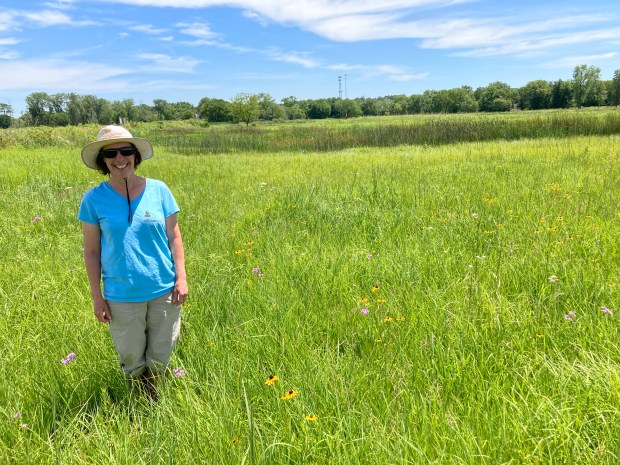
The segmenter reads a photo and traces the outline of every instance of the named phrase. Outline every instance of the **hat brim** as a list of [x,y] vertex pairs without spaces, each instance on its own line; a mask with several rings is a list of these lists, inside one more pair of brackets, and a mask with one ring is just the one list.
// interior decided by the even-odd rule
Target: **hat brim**
[[98,141],[90,143],[83,148],[81,154],[81,158],[86,166],[92,169],[97,169],[96,162],[100,149],[108,145],[126,142],[133,144],[140,153],[142,160],[150,159],[153,155],[153,148],[151,143],[147,139],[134,137],[128,138],[118,138]]

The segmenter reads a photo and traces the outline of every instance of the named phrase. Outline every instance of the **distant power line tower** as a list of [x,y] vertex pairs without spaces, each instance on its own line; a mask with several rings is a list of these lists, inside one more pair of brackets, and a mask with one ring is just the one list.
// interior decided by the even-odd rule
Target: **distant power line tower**
[[[342,99],[343,94],[342,87],[343,76],[338,76],[338,87],[339,85],[338,98]],[[347,99],[347,76],[348,75],[344,74],[344,98]]]

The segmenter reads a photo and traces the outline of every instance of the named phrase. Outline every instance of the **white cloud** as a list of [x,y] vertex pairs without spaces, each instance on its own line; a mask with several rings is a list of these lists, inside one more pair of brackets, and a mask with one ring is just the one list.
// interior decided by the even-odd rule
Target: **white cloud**
[[5,31],[12,30],[15,26],[15,19],[14,15],[7,11],[0,11],[0,32]]
[[202,23],[179,23],[175,26],[179,27],[181,33],[195,37],[201,39],[213,39],[219,37],[219,35],[211,30],[208,24]]
[[21,12],[20,15],[35,23],[40,26],[46,27],[60,25],[73,24],[72,19],[67,15],[58,11],[50,10],[41,10],[43,11],[31,12]]
[[361,65],[338,64],[326,66],[326,69],[330,69],[336,71],[356,71],[361,75],[361,79],[367,79],[380,76],[392,81],[403,81],[422,80],[427,78],[428,73],[419,73],[413,74],[408,71],[405,67],[392,65]]
[[275,50],[266,52],[267,56],[276,61],[278,61],[296,64],[309,69],[316,68],[320,65],[318,61],[310,57],[309,57],[307,53],[295,52],[283,52]]
[[[186,8],[205,8],[217,6],[225,6],[242,9],[246,17],[257,19],[264,23],[271,22],[296,26],[331,40],[346,42],[394,39],[419,40],[421,48],[446,49],[461,49],[463,56],[530,55],[571,42],[576,44],[581,40],[575,37],[586,37],[586,41],[607,41],[609,46],[614,38],[596,30],[595,23],[611,22],[613,18],[608,14],[571,14],[562,15],[562,11],[547,12],[543,1],[537,10],[532,7],[520,14],[501,16],[501,9],[495,15],[463,17],[463,11],[448,8],[461,3],[477,3],[478,0],[338,0],[215,0],[107,0],[133,5]],[[203,39],[214,39],[215,35],[206,24],[194,23],[184,28],[184,33]],[[435,14],[441,8],[441,15]],[[611,29],[610,34],[618,33]]]
[[558,67],[563,68],[568,67],[572,67],[586,63],[590,64],[594,63],[594,64],[598,63],[602,61],[615,60],[620,54],[616,52],[609,52],[611,53],[576,56],[565,57],[547,64],[547,67]]
[[154,35],[158,35],[163,33],[167,31],[166,30],[161,28],[157,28],[152,25],[146,24],[142,24],[144,25],[140,25],[130,26],[129,29],[133,31],[140,32],[147,34]]
[[117,91],[126,88],[126,83],[117,78],[127,73],[127,68],[116,68],[96,63],[79,62],[51,59],[43,59],[39,60],[29,60],[4,62],[0,61],[0,74],[2,78],[2,89],[7,90],[53,89],[61,91],[95,92],[110,91]]
[[69,9],[73,6],[74,2],[74,0],[54,0],[56,1],[46,2],[45,5],[46,6],[50,8],[60,9],[64,10]]
[[4,38],[0,38],[0,46],[14,45],[20,42],[20,41],[14,38],[8,37]]
[[168,55],[160,54],[142,54],[137,57],[150,62],[152,62],[145,68],[150,71],[159,71],[185,73],[192,73],[200,61],[187,57],[172,57]]
[[467,57],[486,57],[504,55],[515,55],[530,56],[551,48],[576,45],[580,45],[592,42],[608,41],[610,43],[620,37],[620,28],[614,28],[595,31],[572,32],[534,36],[526,39],[527,34],[519,34],[524,38],[518,38],[515,36],[513,40],[507,38],[496,45],[488,47],[475,48],[471,50],[460,52],[456,55]]
[[20,57],[20,56],[17,52],[5,51],[0,49],[0,59],[3,60],[14,60]]

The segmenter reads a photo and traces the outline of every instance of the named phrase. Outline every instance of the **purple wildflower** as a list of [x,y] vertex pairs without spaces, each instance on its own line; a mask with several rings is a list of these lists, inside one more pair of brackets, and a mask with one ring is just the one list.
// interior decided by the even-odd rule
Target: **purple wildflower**
[[15,412],[13,415],[14,420],[15,418],[19,418],[21,416],[20,412]]
[[569,311],[568,313],[564,315],[564,319],[565,319],[569,321],[573,321],[576,316],[576,312],[574,311]]
[[77,358],[77,356],[75,353],[71,352],[66,357],[61,360],[61,362],[63,365],[67,365]]
[[184,377],[187,375],[185,371],[181,368],[177,367],[172,370],[173,375],[177,377]]
[[252,269],[252,273],[259,277],[263,277],[265,275],[261,272],[260,268],[256,267]]
[[43,219],[39,216],[35,216],[32,220],[31,223],[34,223],[42,220]]
[[606,307],[602,307],[601,312],[602,310],[602,313],[606,314],[613,315],[612,309],[611,311],[610,309]]
[[27,423],[23,423],[19,426],[21,426],[21,428],[27,428],[28,426],[28,424]]
[[373,256],[371,253],[368,253],[366,256],[367,259],[370,260],[374,257]]
[[367,308],[362,308],[361,310],[360,308],[360,313],[365,315],[369,313],[369,309]]

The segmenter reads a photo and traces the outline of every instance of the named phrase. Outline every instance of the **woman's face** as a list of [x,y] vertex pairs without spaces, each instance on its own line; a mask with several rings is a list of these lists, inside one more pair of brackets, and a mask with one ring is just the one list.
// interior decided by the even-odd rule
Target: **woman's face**
[[[104,161],[110,172],[110,176],[124,178],[129,176],[134,171],[135,149],[132,144],[125,142],[120,142],[103,147]],[[133,149],[133,154],[130,150],[125,150],[125,155],[120,149],[129,149],[127,148]]]

